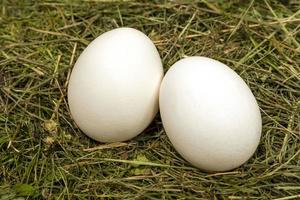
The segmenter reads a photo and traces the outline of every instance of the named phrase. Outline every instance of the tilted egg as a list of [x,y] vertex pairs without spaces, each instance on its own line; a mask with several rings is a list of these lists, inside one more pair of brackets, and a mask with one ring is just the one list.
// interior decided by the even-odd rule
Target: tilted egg
[[68,87],[68,101],[71,114],[76,123],[83,132],[90,137],[98,141],[105,142],[111,142],[124,141],[133,138],[144,130],[152,121],[158,110],[158,97],[160,84],[163,76],[163,70],[161,60],[158,51],[152,42],[146,35],[139,31],[131,28],[118,28],[105,33],[101,35],[89,44],[78,59],[71,74]]
[[220,62],[206,57],[188,57],[177,62],[170,68],[161,84],[159,102],[162,121],[167,135],[175,148],[187,161],[205,171],[225,171],[233,169],[243,164],[253,155],[260,141],[262,125],[261,116],[257,102],[250,89],[240,76],[228,67]]

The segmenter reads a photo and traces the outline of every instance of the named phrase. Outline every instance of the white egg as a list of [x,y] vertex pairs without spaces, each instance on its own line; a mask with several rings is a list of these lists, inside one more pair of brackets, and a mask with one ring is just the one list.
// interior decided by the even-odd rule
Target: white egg
[[98,141],[105,142],[115,142],[128,140],[136,136],[144,130],[152,121],[158,110],[158,97],[160,84],[163,76],[163,70],[161,60],[158,51],[152,42],[146,35],[139,31],[131,28],[118,28],[105,33],[101,35],[89,44],[87,48],[82,52],[75,65],[70,77],[68,89],[68,100],[71,114],[76,123],[83,132],[90,137]]
[[240,76],[228,67],[220,62],[206,57],[188,57],[177,62],[170,68],[161,84],[159,102],[161,115],[164,128],[171,142],[179,153],[188,161],[195,166],[205,171],[225,171],[233,169],[245,163],[254,153],[260,141],[262,125],[261,116],[257,102],[250,89]]

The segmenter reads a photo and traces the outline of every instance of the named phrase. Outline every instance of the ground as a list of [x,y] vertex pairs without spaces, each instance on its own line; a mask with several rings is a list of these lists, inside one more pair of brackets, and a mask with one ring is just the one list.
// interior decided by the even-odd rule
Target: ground
[[[300,2],[296,0],[267,0],[249,1],[245,0],[217,1],[204,0],[194,1],[165,0],[147,1],[110,1],[106,0],[83,1],[48,1],[0,0],[0,11],[0,199],[162,199],[300,199],[300,30]],[[257,99],[262,113],[263,129],[261,141],[255,154],[247,163],[232,171],[223,173],[205,173],[191,166],[174,150],[163,129],[159,115],[142,134],[131,140],[123,143],[103,144],[91,140],[80,131],[71,118],[67,103],[66,91],[69,75],[76,60],[87,44],[102,33],[121,26],[133,27],[146,33],[154,42],[161,56],[165,71],[176,61],[186,56],[199,55],[211,57],[225,63],[238,73],[249,86]]]

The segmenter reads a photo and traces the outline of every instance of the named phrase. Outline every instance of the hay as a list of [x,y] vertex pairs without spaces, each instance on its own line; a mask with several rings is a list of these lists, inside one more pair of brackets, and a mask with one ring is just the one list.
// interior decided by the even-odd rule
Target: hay
[[[165,1],[90,1],[86,2],[72,1],[26,1],[2,0],[0,4],[0,172],[0,199],[177,199],[300,199],[300,33],[300,4],[298,0],[230,1]],[[67,105],[66,94],[67,79],[78,56],[90,41],[102,33],[121,26],[134,27],[146,33],[154,41],[161,55],[166,70],[175,62],[184,56],[197,55],[208,56],[226,63],[238,73],[248,84],[258,100],[263,118],[263,135],[257,152],[246,164],[231,172],[212,174],[203,173],[183,160],[173,148],[163,130],[159,115],[144,133],[124,144],[103,145],[89,139],[81,132],[71,119]]]

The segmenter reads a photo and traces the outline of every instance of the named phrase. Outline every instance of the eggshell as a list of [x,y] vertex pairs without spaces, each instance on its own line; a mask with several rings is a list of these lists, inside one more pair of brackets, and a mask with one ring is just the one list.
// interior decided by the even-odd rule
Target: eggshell
[[143,131],[152,121],[158,110],[158,97],[160,84],[163,76],[163,70],[161,60],[158,51],[152,42],[146,35],[139,31],[131,28],[118,28],[105,33],[101,35],[89,44],[79,57],[75,65],[70,77],[68,89],[68,101],[71,114],[76,123],[83,132],[90,137],[98,141],[105,142],[115,142],[128,140],[134,137]]
[[171,142],[179,153],[188,161],[195,166],[206,171],[225,171],[233,169],[245,163],[254,153],[260,141],[262,125],[261,117],[258,105],[255,98],[247,85],[238,74],[225,65],[218,61],[204,57],[188,57],[177,62],[170,68],[162,82],[159,96],[160,111],[164,128]]

